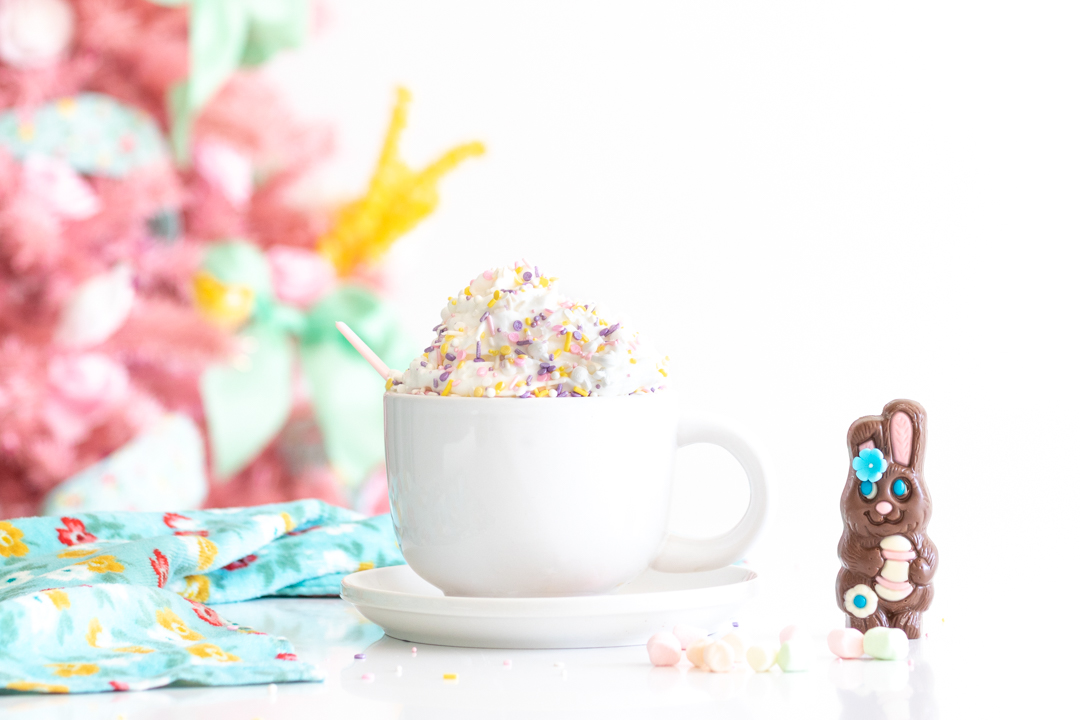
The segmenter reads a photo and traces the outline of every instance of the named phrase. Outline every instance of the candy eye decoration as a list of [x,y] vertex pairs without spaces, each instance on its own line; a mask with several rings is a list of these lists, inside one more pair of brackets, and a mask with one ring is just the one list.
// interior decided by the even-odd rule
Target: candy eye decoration
[[865,480],[860,483],[859,490],[861,495],[867,500],[872,499],[877,495],[877,484],[866,480]]
[[892,488],[892,492],[895,497],[902,499],[908,495],[909,491],[909,487],[906,481],[901,478],[897,478],[893,483]]

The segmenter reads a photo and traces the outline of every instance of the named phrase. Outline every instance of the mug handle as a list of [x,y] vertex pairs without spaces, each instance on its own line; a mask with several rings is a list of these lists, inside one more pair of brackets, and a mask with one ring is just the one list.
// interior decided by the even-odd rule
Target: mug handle
[[767,503],[767,492],[763,468],[760,459],[743,439],[731,431],[715,423],[704,420],[681,419],[677,434],[677,444],[679,448],[694,444],[705,443],[717,445],[730,452],[741,465],[748,478],[750,489],[750,501],[746,512],[734,528],[718,536],[705,539],[691,539],[668,534],[656,559],[652,562],[651,567],[662,572],[696,572],[724,567],[742,558],[763,525]]

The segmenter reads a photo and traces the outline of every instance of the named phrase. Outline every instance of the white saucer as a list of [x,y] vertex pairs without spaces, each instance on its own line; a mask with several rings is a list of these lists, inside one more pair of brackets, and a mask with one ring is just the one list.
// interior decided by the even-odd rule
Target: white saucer
[[567,648],[612,647],[645,644],[654,633],[681,623],[714,631],[756,592],[756,572],[738,565],[700,573],[662,573],[651,570],[610,595],[543,598],[488,598],[448,597],[415,574],[406,564],[354,573],[343,580],[341,597],[352,604],[367,618],[383,628],[388,636],[408,642],[476,648]]

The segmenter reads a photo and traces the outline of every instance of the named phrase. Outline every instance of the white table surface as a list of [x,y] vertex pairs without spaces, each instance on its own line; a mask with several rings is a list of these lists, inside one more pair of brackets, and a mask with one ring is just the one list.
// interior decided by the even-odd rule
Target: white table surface
[[[300,658],[316,664],[325,674],[325,682],[242,687],[161,689],[152,691],[63,696],[8,695],[0,697],[0,717],[6,719],[186,718],[234,720],[257,718],[470,718],[649,718],[694,716],[734,718],[765,717],[906,718],[993,717],[966,713],[979,706],[1004,711],[1005,690],[1016,689],[1016,673],[990,655],[964,651],[971,646],[949,633],[939,618],[929,637],[912,644],[911,662],[839,661],[828,655],[823,632],[809,632],[815,661],[807,673],[707,673],[688,667],[652,668],[642,647],[583,650],[481,650],[418,645],[415,657],[409,645],[389,638],[340,599],[266,599],[216,607],[228,619],[291,639]],[[776,632],[772,623],[757,620],[750,608],[740,628],[751,639]],[[457,673],[457,683],[443,681],[444,673]],[[362,662],[353,658],[361,651],[368,656]]]

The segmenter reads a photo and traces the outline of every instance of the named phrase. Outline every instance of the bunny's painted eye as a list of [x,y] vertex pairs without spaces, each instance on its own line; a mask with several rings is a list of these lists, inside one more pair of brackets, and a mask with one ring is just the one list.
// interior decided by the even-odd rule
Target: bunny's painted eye
[[875,497],[877,493],[877,484],[869,481],[862,481],[860,484],[860,492],[865,499],[871,499]]
[[897,478],[892,485],[892,494],[898,498],[903,498],[908,494],[909,490],[908,484],[901,478]]

